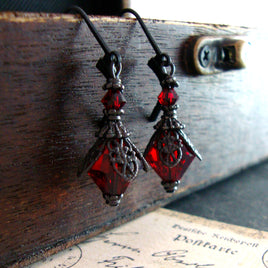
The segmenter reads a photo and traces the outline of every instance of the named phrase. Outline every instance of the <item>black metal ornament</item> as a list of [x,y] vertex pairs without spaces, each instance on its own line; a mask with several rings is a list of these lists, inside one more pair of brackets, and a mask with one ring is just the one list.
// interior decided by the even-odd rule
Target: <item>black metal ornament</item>
[[146,171],[148,170],[148,164],[143,156],[130,139],[130,135],[126,128],[122,122],[121,117],[124,113],[123,107],[126,102],[123,92],[124,88],[120,78],[120,74],[122,69],[122,62],[121,55],[115,51],[111,51],[97,31],[85,12],[81,8],[73,5],[70,9],[77,12],[82,16],[104,51],[106,55],[99,59],[96,66],[106,78],[106,82],[103,87],[107,92],[101,101],[105,107],[104,111],[103,124],[96,136],[98,138],[94,145],[90,148],[76,174],[79,176],[86,170],[89,176],[93,178],[94,181],[101,190],[106,203],[112,206],[118,206],[121,199],[130,182],[134,180],[138,173],[140,166]]
[[162,53],[138,13],[132,9],[126,8],[121,11],[121,15],[125,13],[131,13],[136,17],[149,41],[156,53],[156,56],[151,58],[148,62],[148,65],[158,77],[162,90],[158,97],[158,100],[149,118],[149,121],[155,121],[162,109],[163,114],[160,120],[154,127],[156,130],[145,149],[144,156],[147,161],[155,171],[162,178],[162,184],[167,192],[174,192],[177,188],[181,178],[195,157],[202,159],[201,155],[199,153],[194,147],[190,140],[183,131],[185,126],[177,120],[177,107],[176,103],[179,98],[174,88],[179,86],[174,75],[175,71],[175,67],[169,55]]

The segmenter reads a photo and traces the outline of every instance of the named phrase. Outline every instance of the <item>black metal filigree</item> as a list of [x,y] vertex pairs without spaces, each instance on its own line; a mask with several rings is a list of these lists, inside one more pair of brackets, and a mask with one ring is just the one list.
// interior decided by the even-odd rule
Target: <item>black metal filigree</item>
[[128,181],[132,180],[133,179],[137,176],[138,172],[138,159],[135,152],[132,147],[132,144],[126,139],[112,139],[106,143],[109,150],[110,161],[112,162],[114,169],[119,175],[123,177]]
[[180,161],[182,157],[182,144],[180,140],[179,135],[176,131],[165,131],[164,135],[158,140],[158,145],[157,145],[159,152],[159,156],[163,164],[171,168],[177,165]]

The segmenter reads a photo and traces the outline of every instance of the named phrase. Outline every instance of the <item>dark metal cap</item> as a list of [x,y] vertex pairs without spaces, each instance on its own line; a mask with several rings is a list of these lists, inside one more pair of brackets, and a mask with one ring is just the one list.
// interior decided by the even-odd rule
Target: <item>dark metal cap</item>
[[113,195],[107,194],[103,194],[103,198],[106,200],[106,204],[110,205],[111,206],[118,206],[120,203],[121,199],[123,196],[123,194],[119,195]]

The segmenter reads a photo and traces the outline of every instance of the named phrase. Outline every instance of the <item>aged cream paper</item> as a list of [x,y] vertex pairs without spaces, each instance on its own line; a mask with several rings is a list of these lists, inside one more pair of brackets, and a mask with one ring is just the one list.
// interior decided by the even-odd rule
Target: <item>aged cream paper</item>
[[201,268],[205,267],[230,268],[242,267],[245,268],[268,268],[268,233],[261,231],[227,224],[164,209],[159,209],[137,219],[66,250],[30,266],[32,268],[43,268],[66,267],[82,268],[86,267],[99,268],[111,267],[146,268],[162,267]]

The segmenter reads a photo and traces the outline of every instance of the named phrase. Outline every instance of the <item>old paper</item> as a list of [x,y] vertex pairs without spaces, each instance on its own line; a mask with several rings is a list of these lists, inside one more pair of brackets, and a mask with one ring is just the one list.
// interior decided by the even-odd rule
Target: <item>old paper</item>
[[253,268],[263,268],[268,267],[268,233],[261,231],[227,224],[164,209],[158,209],[157,211],[150,213],[135,220],[73,247],[30,266],[32,268],[76,267],[74,268],[94,267],[92,268],[117,267],[139,268],[164,267],[201,268],[203,267],[232,268],[238,267]]

